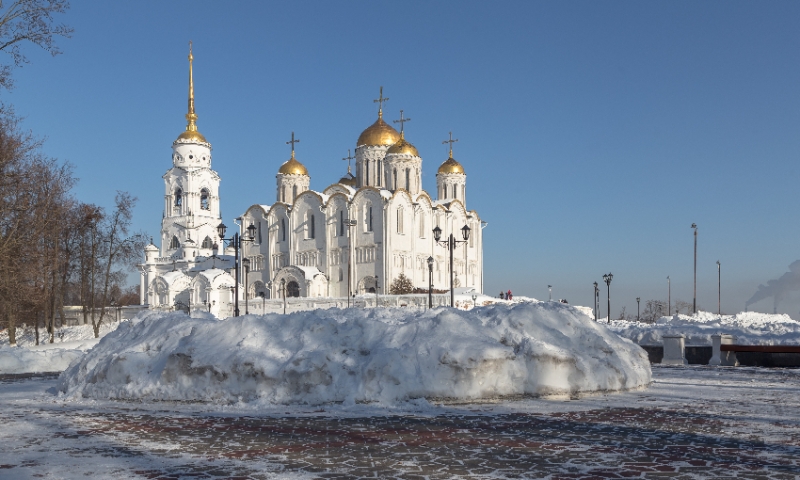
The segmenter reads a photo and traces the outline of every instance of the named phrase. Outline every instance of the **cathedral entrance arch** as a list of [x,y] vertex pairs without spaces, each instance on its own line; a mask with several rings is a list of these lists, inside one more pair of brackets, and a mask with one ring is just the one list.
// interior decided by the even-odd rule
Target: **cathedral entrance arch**
[[300,295],[300,287],[297,281],[291,281],[286,284],[286,296],[289,297],[299,297]]
[[377,278],[373,276],[366,276],[359,280],[357,287],[357,291],[359,294],[374,293],[378,290],[378,285]]

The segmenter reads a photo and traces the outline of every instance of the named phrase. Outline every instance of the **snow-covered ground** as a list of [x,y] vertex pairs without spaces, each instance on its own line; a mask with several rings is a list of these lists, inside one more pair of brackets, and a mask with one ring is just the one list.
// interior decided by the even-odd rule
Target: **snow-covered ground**
[[686,336],[685,344],[696,345],[711,345],[711,334],[730,334],[736,336],[736,342],[740,344],[765,345],[779,345],[783,344],[800,345],[800,323],[784,314],[770,314],[754,312],[743,312],[733,315],[719,315],[708,312],[698,312],[696,316],[676,315],[669,317],[662,317],[654,324],[649,324],[618,320],[612,320],[609,329],[641,345],[661,345],[663,335],[682,334]]
[[70,398],[169,400],[265,404],[305,403],[309,404],[370,402],[391,403],[417,398],[477,399],[521,395],[573,395],[579,393],[633,389],[649,384],[651,372],[646,353],[634,343],[621,338],[572,307],[554,302],[525,303],[480,307],[468,311],[442,308],[420,311],[401,308],[316,310],[285,314],[251,315],[221,320],[208,316],[190,318],[182,313],[146,312],[129,322],[125,322],[62,374],[59,389]]
[[[16,330],[17,347],[9,347],[9,339],[7,330],[0,331],[0,374],[14,374],[56,372],[64,371],[72,362],[80,358],[90,349],[99,342],[100,338],[94,338],[94,333],[91,325],[81,325],[77,326],[67,326],[57,329],[53,344],[47,342],[47,333],[45,329],[40,329],[40,345],[35,345],[35,330],[31,327],[21,327]],[[100,333],[101,338],[118,327],[119,323],[115,322],[101,324]]]

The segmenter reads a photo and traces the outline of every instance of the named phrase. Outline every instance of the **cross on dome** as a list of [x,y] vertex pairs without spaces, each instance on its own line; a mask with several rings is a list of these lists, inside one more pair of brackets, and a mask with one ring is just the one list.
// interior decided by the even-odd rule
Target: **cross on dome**
[[291,152],[291,158],[295,158],[295,150],[294,145],[295,143],[299,143],[300,141],[298,138],[296,141],[294,132],[292,132],[291,135],[291,140],[286,142],[286,144],[291,144],[292,151]]
[[442,142],[444,144],[449,143],[449,157],[451,158],[453,157],[453,153],[452,144],[459,141],[458,139],[453,139],[452,136],[452,131],[450,131],[449,134],[449,140],[446,140]]
[[341,159],[344,161],[344,160],[348,161],[348,173],[352,172],[351,171],[351,166],[350,164],[351,160],[357,158],[351,155],[351,151],[352,150],[348,149],[348,156]]
[[384,103],[390,99],[387,97],[383,97],[383,96],[382,92],[383,88],[381,85],[380,90],[380,92],[379,99],[374,99],[373,102],[379,104],[379,118],[382,118],[382,109],[383,103]]
[[393,123],[400,123],[401,129],[401,136],[403,136],[404,128],[404,123],[411,120],[410,118],[404,118],[404,110],[400,109],[400,119],[398,120],[394,120]]

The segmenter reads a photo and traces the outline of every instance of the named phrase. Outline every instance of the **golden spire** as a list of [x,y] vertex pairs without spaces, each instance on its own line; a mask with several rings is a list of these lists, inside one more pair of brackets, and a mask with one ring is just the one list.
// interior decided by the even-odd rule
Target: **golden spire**
[[189,42],[190,50],[188,57],[189,63],[189,87],[188,108],[188,112],[186,116],[187,124],[186,131],[197,131],[196,121],[198,116],[195,113],[194,100],[193,77],[192,65],[193,61],[192,46],[192,41]]
[[382,119],[382,104],[390,99],[387,97],[383,97],[382,92],[383,87],[381,85],[380,90],[380,92],[379,99],[377,99],[373,100],[374,103],[378,103],[379,105],[379,119]]
[[453,140],[452,136],[452,132],[453,131],[449,132],[449,140],[444,141],[442,142],[443,144],[447,143],[451,144],[449,146],[449,159],[453,159],[453,153],[452,144],[458,141],[458,139]]

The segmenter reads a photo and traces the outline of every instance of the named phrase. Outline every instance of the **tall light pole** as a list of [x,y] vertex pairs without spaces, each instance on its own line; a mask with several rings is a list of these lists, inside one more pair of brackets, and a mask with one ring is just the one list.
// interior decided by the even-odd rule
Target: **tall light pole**
[[603,281],[607,284],[607,291],[608,307],[607,305],[608,311],[608,318],[607,323],[610,323],[611,310],[610,303],[610,284],[613,278],[613,273],[603,275]]
[[693,303],[693,314],[697,314],[696,299],[696,284],[697,262],[697,237],[698,231],[696,223],[692,223],[691,228],[694,229],[694,280]]
[[670,276],[667,276],[668,284],[668,303],[667,316],[671,316],[671,289]]
[[221,242],[229,241],[229,245],[234,245],[235,261],[234,304],[234,316],[239,316],[238,294],[239,278],[239,251],[242,246],[242,242],[254,242],[256,228],[252,222],[247,228],[248,238],[241,238],[238,232],[228,239],[224,238],[227,227],[221,222],[217,227],[217,232]]
[[641,321],[640,320],[640,297],[636,297],[637,305],[637,322]]
[[549,301],[552,301],[552,285],[548,285],[549,293]]
[[244,287],[245,291],[244,293],[245,311],[245,315],[249,315],[248,306],[248,279],[250,267],[250,259],[246,257],[242,259],[242,264],[244,268],[245,272],[244,279]]
[[[351,295],[351,275],[352,253],[352,227],[356,226],[357,224],[356,220],[350,219],[349,218],[344,220],[344,224],[347,228],[348,234],[348,251],[347,274],[347,288],[348,308],[350,307]],[[376,278],[376,296],[377,294],[377,276]],[[377,308],[377,302],[376,305]]]
[[453,262],[453,252],[458,243],[465,243],[469,240],[470,228],[466,225],[461,228],[463,240],[456,240],[453,234],[451,232],[447,240],[442,241],[440,240],[442,231],[440,227],[436,226],[433,230],[435,242],[449,250],[450,282],[450,306],[454,307]]
[[719,260],[717,260],[717,315],[722,316],[722,273],[720,273]]
[[428,292],[429,296],[428,301],[428,308],[431,309],[432,307],[432,295],[433,283],[432,276],[434,261],[433,257],[429,255],[427,262],[429,273],[429,287]]
[[594,290],[593,294],[594,298],[594,320],[597,321],[598,317],[598,305],[599,293],[598,284],[595,280],[595,282],[593,282]]

